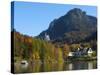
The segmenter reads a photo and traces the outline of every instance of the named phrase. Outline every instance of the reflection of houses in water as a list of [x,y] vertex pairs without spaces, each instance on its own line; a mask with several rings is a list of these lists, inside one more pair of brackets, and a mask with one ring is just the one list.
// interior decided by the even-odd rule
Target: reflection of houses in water
[[69,70],[72,70],[73,68],[73,64],[71,62],[68,66]]
[[78,48],[77,50],[73,52],[69,52],[68,56],[71,57],[71,56],[80,57],[85,55],[92,56],[93,52],[94,51],[90,48]]
[[88,69],[93,69],[93,62],[89,62],[88,65]]

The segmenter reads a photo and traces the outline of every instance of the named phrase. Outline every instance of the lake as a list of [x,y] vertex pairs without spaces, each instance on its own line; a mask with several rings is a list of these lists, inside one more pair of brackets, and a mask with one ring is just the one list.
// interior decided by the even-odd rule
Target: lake
[[67,62],[61,63],[62,62],[58,63],[46,63],[42,64],[38,63],[25,65],[17,63],[15,64],[14,68],[14,72],[17,73],[29,73],[42,72],[58,71],[62,71],[75,70],[79,70],[92,69],[96,69],[97,67],[97,61],[95,60],[93,61],[77,61],[66,63]]

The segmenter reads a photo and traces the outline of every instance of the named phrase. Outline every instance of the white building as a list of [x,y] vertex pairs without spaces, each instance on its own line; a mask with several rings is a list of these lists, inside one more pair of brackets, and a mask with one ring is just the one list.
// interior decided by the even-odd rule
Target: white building
[[45,32],[45,39],[46,41],[50,41],[50,39],[49,34],[48,36]]
[[93,51],[90,47],[88,51],[88,56],[92,56],[93,52]]
[[80,48],[78,48],[77,51],[80,51]]
[[69,52],[68,56],[71,57],[73,56],[73,52]]

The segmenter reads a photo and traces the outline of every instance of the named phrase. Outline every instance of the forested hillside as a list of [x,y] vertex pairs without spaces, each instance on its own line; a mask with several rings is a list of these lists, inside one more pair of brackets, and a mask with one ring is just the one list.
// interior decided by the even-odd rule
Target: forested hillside
[[31,61],[46,61],[50,62],[55,61],[59,61],[60,62],[61,61],[62,63],[63,59],[63,55],[62,50],[60,47],[56,46],[51,43],[47,41],[31,37],[27,36],[28,35],[23,35],[18,32],[12,32],[13,35],[14,33],[14,58],[15,62],[17,60],[22,60],[23,59]]
[[14,42],[13,40],[14,46],[14,62],[23,60],[27,60],[33,62],[37,61],[46,62],[61,62],[66,61],[66,60],[68,57],[69,52],[73,51],[77,51],[77,48],[83,47],[86,48],[84,47],[90,48],[90,46],[93,50],[94,51],[96,52],[97,50],[97,44],[96,39],[92,40],[88,42],[84,42],[86,41],[79,43],[77,43],[69,44],[58,41],[49,41],[41,39],[35,37],[31,37],[26,35],[24,35],[16,31],[12,31],[12,35],[14,35]]

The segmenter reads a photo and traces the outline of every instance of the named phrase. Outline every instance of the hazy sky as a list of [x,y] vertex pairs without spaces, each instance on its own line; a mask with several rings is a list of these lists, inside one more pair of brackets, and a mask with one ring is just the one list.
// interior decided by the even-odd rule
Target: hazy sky
[[65,14],[70,10],[74,8],[78,8],[83,9],[81,10],[88,12],[86,13],[93,16],[97,16],[97,8],[94,6],[81,6],[75,5],[59,4],[55,4],[41,3],[25,2],[15,2],[14,5],[14,27],[18,32],[32,36],[40,35],[38,34],[44,30],[46,30],[49,26],[50,22],[57,18],[59,18],[59,17],[64,15]]

